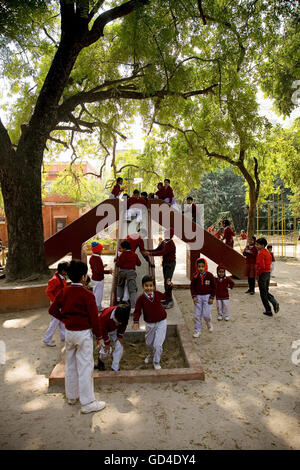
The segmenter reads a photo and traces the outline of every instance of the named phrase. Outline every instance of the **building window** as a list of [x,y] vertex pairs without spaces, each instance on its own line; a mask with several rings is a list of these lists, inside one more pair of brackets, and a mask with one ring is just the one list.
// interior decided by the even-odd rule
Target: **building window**
[[57,232],[63,229],[64,227],[65,229],[66,223],[66,219],[56,219],[56,232]]
[[49,194],[50,193],[52,192],[52,183],[51,181],[46,181],[44,184],[45,188]]

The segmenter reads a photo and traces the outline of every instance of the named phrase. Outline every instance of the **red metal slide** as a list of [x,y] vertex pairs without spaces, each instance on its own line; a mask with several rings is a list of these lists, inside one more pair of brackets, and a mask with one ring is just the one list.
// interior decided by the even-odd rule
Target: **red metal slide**
[[[49,266],[71,252],[74,258],[81,259],[81,248],[83,243],[108,226],[115,221],[119,219],[119,201],[115,199],[109,199],[104,201],[61,230],[48,239],[44,242],[46,261]],[[174,227],[174,234],[190,246],[190,257],[191,273],[194,269],[194,262],[200,253],[215,262],[224,264],[227,270],[238,278],[244,278],[245,262],[245,258],[236,251],[229,247],[205,230],[202,231],[203,237],[203,245],[201,249],[194,249],[189,238],[185,234],[184,228],[188,223],[188,218],[179,211],[173,210],[171,216],[171,221],[163,218],[162,213],[156,210],[151,219],[155,221],[166,228]],[[202,230],[199,226],[194,223],[192,225],[193,232],[199,234]],[[166,206],[166,204],[158,200],[154,200],[149,204],[153,205]],[[183,227],[183,229],[178,230],[178,227]]]

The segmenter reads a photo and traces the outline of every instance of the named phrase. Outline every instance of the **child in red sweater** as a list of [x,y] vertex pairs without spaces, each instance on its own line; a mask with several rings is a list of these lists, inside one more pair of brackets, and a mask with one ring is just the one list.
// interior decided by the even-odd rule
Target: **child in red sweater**
[[131,312],[133,313],[136,302],[136,294],[137,290],[136,281],[136,266],[141,266],[141,262],[137,254],[132,251],[129,241],[122,241],[119,249],[121,253],[119,257],[117,257],[116,262],[116,266],[120,268],[118,279],[117,292],[117,300],[118,302],[122,301],[124,294],[125,285],[127,284],[131,308]]
[[197,270],[191,282],[190,289],[194,304],[194,312],[195,328],[193,336],[194,338],[198,338],[201,334],[202,326],[202,318],[204,319],[210,332],[213,332],[213,326],[211,322],[211,312],[214,296],[215,298],[215,281],[212,273],[208,272],[207,263],[204,258],[198,258],[196,262]]
[[[162,352],[162,348],[166,335],[167,323],[166,319],[167,315],[161,301],[166,298],[166,293],[164,294],[159,291],[155,290],[154,279],[148,275],[143,277],[142,281],[142,285],[144,292],[137,300],[134,313],[134,321],[133,328],[134,330],[139,329],[139,319],[143,311],[144,320],[146,324],[146,329],[145,338],[146,344],[150,351],[148,356],[144,359],[146,364],[153,362],[154,369],[158,370],[161,369],[160,362]],[[171,293],[172,291],[172,285],[170,280],[168,280],[168,288]]]
[[87,272],[88,269],[86,264],[80,261],[72,260],[68,268],[67,273],[73,283],[59,292],[49,309],[49,313],[56,318],[64,322],[66,329],[66,336],[65,340],[66,348],[65,382],[65,390],[68,403],[72,405],[76,403],[78,399],[80,400],[82,413],[88,413],[102,410],[105,406],[105,402],[99,402],[95,400],[93,378],[94,359],[93,356],[93,332],[97,340],[97,347],[100,347],[101,330],[98,321],[98,310],[93,293],[88,291],[84,286],[86,282]]
[[231,278],[227,277],[225,272],[226,268],[220,264],[217,268],[217,275],[215,278],[216,294],[218,314],[218,320],[221,321],[224,316],[225,321],[229,321],[230,317],[229,306],[229,293],[228,291],[232,289],[235,285]]
[[89,261],[90,266],[92,271],[93,291],[98,309],[100,313],[102,309],[102,301],[104,285],[104,274],[112,274],[112,270],[105,270],[106,264],[104,265],[100,254],[103,248],[102,244],[99,243],[95,241],[91,243],[92,251],[92,255]]
[[110,199],[113,199],[120,198],[121,192],[125,191],[123,187],[121,187],[123,183],[123,179],[120,177],[118,178],[117,179],[116,184],[113,188],[110,194]]
[[279,309],[279,304],[273,295],[269,291],[270,275],[271,269],[272,257],[270,253],[266,248],[267,244],[267,240],[264,238],[259,238],[256,242],[256,246],[258,250],[258,254],[256,260],[256,274],[258,277],[258,285],[262,302],[265,308],[265,312],[262,313],[267,316],[274,316],[271,310],[270,303],[273,305],[274,313],[278,313]]
[[164,281],[165,292],[166,294],[165,308],[171,308],[174,306],[174,302],[168,291],[167,284],[167,280],[172,280],[173,274],[175,270],[176,264],[176,246],[173,240],[174,233],[174,229],[170,228],[164,232],[164,240],[160,242],[157,248],[150,250],[146,250],[145,253],[146,255],[157,256],[162,256],[162,262]]
[[[46,293],[50,300],[50,305],[54,301],[56,296],[66,285],[66,277],[67,273],[68,263],[64,262],[58,264],[57,272],[54,275],[49,281],[47,286]],[[56,345],[52,338],[57,328],[59,328],[61,342],[65,341],[65,327],[63,323],[51,315],[50,323],[48,328],[44,336],[43,341],[46,345],[52,347],[56,346]]]
[[104,309],[98,319],[101,332],[100,336],[102,343],[99,355],[98,364],[93,368],[101,370],[105,370],[105,366],[102,360],[111,354],[112,349],[111,346],[111,340],[114,344],[114,349],[112,355],[113,360],[110,368],[114,371],[118,371],[121,358],[123,354],[123,350],[122,339],[128,324],[130,310],[130,306],[127,304],[120,304],[116,306],[109,307]]

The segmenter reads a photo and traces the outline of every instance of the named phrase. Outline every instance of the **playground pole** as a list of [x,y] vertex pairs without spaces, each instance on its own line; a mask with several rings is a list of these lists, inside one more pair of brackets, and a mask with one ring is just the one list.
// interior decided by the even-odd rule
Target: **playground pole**
[[278,257],[280,253],[280,249],[279,247],[280,243],[280,239],[279,238],[280,234],[279,217],[279,206],[280,196],[278,192],[277,197],[277,226],[278,242]]
[[[267,223],[268,231],[268,238],[271,234],[271,212],[270,201],[268,201],[268,225]],[[272,240],[271,238],[271,242],[272,244]]]
[[281,193],[281,256],[283,256],[283,208],[282,195],[282,191]]
[[283,213],[284,217],[283,222],[283,228],[284,244],[284,256],[286,256],[286,226],[285,209],[285,204],[283,201]]
[[296,217],[296,206],[294,206],[294,256],[296,259],[297,253],[297,231],[296,222],[297,224]]
[[272,214],[273,222],[273,230],[272,235],[273,235],[272,239],[272,243],[274,244],[274,240],[275,228],[275,196],[273,192],[272,196],[273,202],[273,210]]

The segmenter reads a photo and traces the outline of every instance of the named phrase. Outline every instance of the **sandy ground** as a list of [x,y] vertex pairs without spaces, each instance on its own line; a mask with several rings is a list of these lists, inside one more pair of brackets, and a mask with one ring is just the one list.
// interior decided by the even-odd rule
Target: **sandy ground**
[[[206,376],[205,382],[196,381],[156,384],[126,384],[96,388],[96,398],[107,401],[107,407],[99,413],[87,415],[80,414],[80,405],[71,406],[67,404],[63,392],[48,393],[48,376],[60,357],[59,334],[55,333],[57,348],[50,348],[43,345],[41,341],[49,322],[47,309],[5,314],[0,315],[0,339],[6,344],[6,363],[0,366],[0,449],[82,449],[129,450],[148,449],[152,450],[177,449],[191,450],[214,449],[300,449],[300,398],[299,394],[300,378],[300,350],[297,358],[298,365],[292,362],[292,342],[300,339],[299,311],[300,297],[299,260],[276,263],[276,275],[277,287],[272,287],[271,291],[280,302],[280,312],[273,318],[263,316],[259,295],[249,296],[244,293],[245,288],[237,288],[231,292],[231,322],[217,322],[215,304],[213,308],[214,331],[210,334],[204,327],[201,338],[193,339],[193,308],[189,292],[185,290],[176,291],[176,298],[191,334],[191,338],[200,357]],[[106,278],[106,297],[109,293],[109,278]]]

